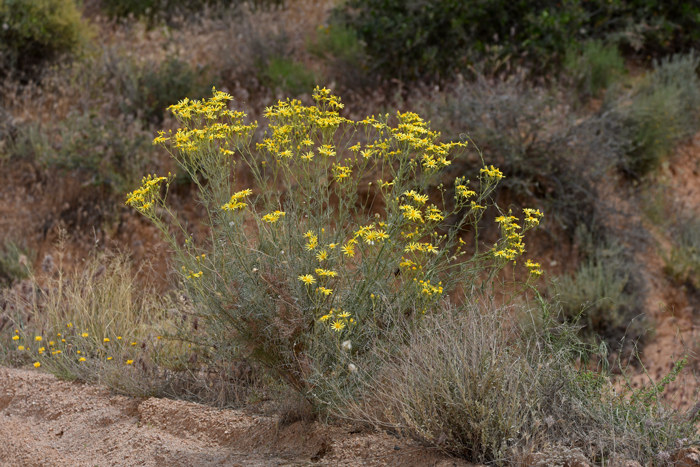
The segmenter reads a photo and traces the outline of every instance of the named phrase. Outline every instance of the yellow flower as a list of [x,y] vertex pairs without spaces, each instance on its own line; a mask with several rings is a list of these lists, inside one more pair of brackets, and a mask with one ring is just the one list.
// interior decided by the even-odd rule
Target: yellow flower
[[18,346],[17,350],[18,349],[20,351],[26,350],[25,349],[25,347],[23,346]]
[[122,340],[122,337],[121,336],[117,336],[117,340]]
[[72,328],[72,323],[67,323],[66,327],[70,328],[71,326]]
[[321,276],[322,277],[336,277],[338,274],[334,271],[317,268],[315,271],[317,275]]
[[320,287],[316,290],[326,296],[327,296],[331,295],[333,291],[330,289],[324,287]]
[[44,349],[46,348],[42,347],[38,349],[38,353],[41,354],[46,350]]
[[337,316],[342,319],[346,319],[350,317],[351,315],[350,313],[346,311],[347,312],[342,312],[342,313]]
[[308,285],[314,284],[316,281],[314,277],[312,275],[308,274],[306,275],[302,275],[298,277],[299,280],[305,284]]
[[284,212],[279,210],[272,213],[270,213],[262,217],[262,220],[269,223],[276,223],[280,218],[285,216],[287,214]]
[[88,333],[86,332],[85,332],[80,335],[83,337],[88,337]]
[[36,362],[33,364],[35,368],[39,368],[41,365],[41,363],[40,362]]
[[354,244],[352,244],[348,243],[347,245],[342,247],[341,250],[344,254],[346,256],[353,257],[355,254],[354,248]]
[[318,260],[319,261],[323,261],[327,259],[328,259],[328,254],[326,250],[321,250],[323,251],[318,252],[316,256]]
[[84,362],[87,360],[83,357],[82,356],[79,360],[79,362]]
[[105,338],[104,337],[103,342],[107,343],[111,341],[110,340],[109,338]]
[[133,360],[128,360],[127,359],[126,364],[129,365],[133,364]]
[[50,346],[54,346],[55,344],[55,342],[54,341],[50,341],[49,344]]
[[341,321],[337,320],[332,323],[331,328],[337,332],[339,332],[345,328],[345,323]]
[[137,342],[133,342],[129,345],[134,346],[138,345],[137,344]]
[[113,359],[113,357],[108,357],[107,360],[109,361]]
[[35,341],[42,341],[42,336],[36,336],[35,339]]
[[332,311],[327,314],[319,318],[320,323],[321,322],[324,322],[333,317],[333,315]]
[[12,340],[19,340],[19,336],[16,335],[12,337]]

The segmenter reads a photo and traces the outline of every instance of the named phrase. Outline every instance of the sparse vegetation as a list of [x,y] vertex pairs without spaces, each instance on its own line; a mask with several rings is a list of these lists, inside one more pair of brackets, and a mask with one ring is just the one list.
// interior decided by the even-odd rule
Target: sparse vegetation
[[[104,0],[88,3],[71,46],[23,58],[3,48],[7,73],[0,86],[0,242],[0,363],[104,385],[121,394],[175,398],[278,414],[278,428],[301,421],[345,419],[411,439],[474,462],[501,465],[616,465],[620,459],[661,467],[685,446],[698,444],[697,413],[695,382],[673,382],[696,369],[694,316],[700,270],[694,192],[699,164],[676,167],[675,148],[692,161],[700,104],[695,6],[653,1],[523,2],[411,2],[351,0],[334,8],[311,0],[296,3],[187,0],[142,2]],[[670,361],[644,347],[675,325],[693,335],[673,349]],[[47,256],[59,226],[90,234],[90,252],[67,239]],[[670,326],[661,312],[648,309],[651,302],[668,304],[677,320]],[[32,1],[26,5],[59,5],[79,11],[72,2]],[[18,4],[0,0],[0,17]],[[46,258],[34,271],[33,250]],[[139,261],[153,259],[153,271]]]
[[61,54],[74,52],[90,35],[89,27],[82,19],[75,0],[1,0],[0,5],[0,75],[6,75],[14,70],[29,72],[35,67],[55,58]]

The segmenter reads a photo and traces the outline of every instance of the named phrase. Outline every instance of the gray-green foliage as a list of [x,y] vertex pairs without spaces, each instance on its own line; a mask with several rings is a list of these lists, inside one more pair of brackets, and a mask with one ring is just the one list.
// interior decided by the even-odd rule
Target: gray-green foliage
[[666,260],[665,269],[668,274],[677,282],[683,282],[691,285],[697,289],[700,289],[700,221],[693,219],[685,219],[680,221],[676,230],[675,241],[669,256]]
[[[359,363],[357,392],[332,408],[339,416],[362,421],[421,440],[476,463],[493,463],[497,465],[517,465],[534,452],[552,454],[552,447],[560,455],[596,462],[607,461],[615,456],[638,461],[644,466],[660,452],[676,449],[678,440],[686,438],[689,443],[699,439],[691,420],[663,403],[659,396],[688,361],[682,359],[663,381],[634,390],[621,378],[622,391],[613,389],[613,376],[603,367],[591,372],[585,364],[589,356],[605,357],[598,349],[582,343],[577,336],[578,323],[562,324],[556,308],[543,302],[535,306],[499,307],[480,301],[432,316],[403,334],[405,344],[400,352],[375,351],[373,355],[378,362],[368,367]],[[546,456],[549,463],[558,456]]]
[[32,261],[32,253],[21,248],[14,242],[6,240],[3,247],[0,247],[0,286],[6,286],[10,285],[14,282],[28,277],[31,273]]
[[699,129],[698,110],[700,106],[700,80],[697,74],[700,61],[700,55],[692,53],[685,55],[674,55],[654,63],[654,70],[634,93],[628,105],[621,101],[616,111],[627,127],[630,147],[626,161],[626,167],[635,174],[643,175],[655,169],[672,148],[682,139],[692,136]]
[[623,247],[618,244],[606,241],[595,243],[590,240],[582,263],[574,274],[561,277],[552,290],[561,304],[563,317],[568,320],[578,322],[584,326],[582,332],[585,336],[598,338],[606,341],[609,346],[616,348],[620,345],[620,339],[635,341],[642,335],[646,323],[641,307],[642,288],[635,274],[636,267]]
[[279,89],[285,92],[294,95],[299,95],[303,93],[311,93],[318,80],[316,74],[301,63],[297,62],[290,58],[272,57],[262,73],[263,81],[273,88]]
[[579,92],[585,95],[596,96],[610,85],[624,73],[625,69],[624,60],[616,44],[606,44],[601,41],[589,41],[580,48],[572,48],[566,51],[565,67],[575,80]]
[[90,183],[105,186],[111,190],[119,192],[129,188],[138,178],[148,163],[152,151],[150,143],[150,134],[145,131],[140,121],[126,116],[114,119],[107,115],[101,115],[91,112],[70,114],[65,120],[43,124],[30,124],[20,128],[16,140],[7,146],[10,157],[34,159],[44,165],[61,169],[83,171],[90,179]]

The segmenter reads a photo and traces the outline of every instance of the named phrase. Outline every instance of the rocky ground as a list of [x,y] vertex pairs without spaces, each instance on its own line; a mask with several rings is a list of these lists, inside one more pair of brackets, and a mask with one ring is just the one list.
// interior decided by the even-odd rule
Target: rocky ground
[[450,458],[433,450],[383,434],[361,432],[350,426],[330,426],[317,423],[298,422],[279,427],[276,418],[230,410],[221,410],[186,402],[153,398],[142,400],[116,395],[104,388],[59,380],[39,371],[0,368],[0,467],[71,467],[116,466],[211,467],[215,466],[242,467],[323,465],[342,466],[453,467],[470,465],[462,461]]

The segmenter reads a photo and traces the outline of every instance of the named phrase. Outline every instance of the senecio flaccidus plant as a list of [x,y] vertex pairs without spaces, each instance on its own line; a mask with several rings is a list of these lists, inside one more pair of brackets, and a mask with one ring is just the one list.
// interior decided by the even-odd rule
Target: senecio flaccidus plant
[[[154,222],[171,246],[184,286],[209,327],[207,348],[227,349],[273,368],[297,389],[308,390],[310,374],[319,371],[341,376],[355,371],[358,358],[372,346],[392,338],[393,327],[420,320],[456,289],[467,295],[493,278],[501,268],[524,253],[523,233],[538,224],[543,215],[538,210],[526,209],[522,225],[508,212],[497,217],[503,236],[490,248],[465,255],[462,232],[476,227],[485,210],[493,206],[490,196],[503,174],[495,167],[482,167],[477,184],[460,177],[451,189],[439,184],[431,197],[428,190],[438,173],[464,152],[467,142],[437,142],[440,135],[415,113],[397,113],[394,120],[387,115],[355,121],[340,116],[343,103],[326,89],[315,88],[313,106],[305,106],[296,100],[286,100],[264,110],[270,126],[259,144],[251,143],[258,122],[246,124],[246,114],[227,109],[232,96],[216,90],[210,100],[192,101],[186,99],[169,108],[183,126],[174,133],[160,133],[153,143],[163,145],[197,185],[200,201],[207,211],[210,237],[197,245],[166,204],[167,188],[174,177],[146,176],[141,188],[128,195],[127,203]],[[256,185],[235,192],[232,178],[234,160],[245,162]],[[529,262],[533,278],[541,273],[537,264]],[[446,203],[446,196],[454,197],[454,202]]]

